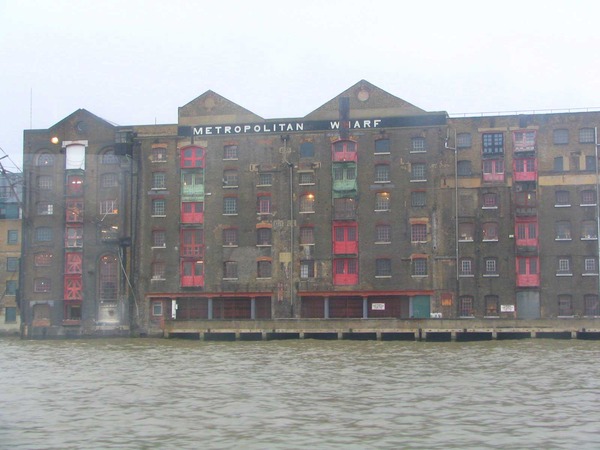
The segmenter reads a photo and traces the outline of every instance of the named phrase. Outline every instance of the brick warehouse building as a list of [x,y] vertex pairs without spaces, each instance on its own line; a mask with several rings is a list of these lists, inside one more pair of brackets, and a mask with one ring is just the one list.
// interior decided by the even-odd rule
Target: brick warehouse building
[[450,118],[446,112],[427,112],[362,80],[303,118],[264,119],[210,90],[179,109],[177,124],[117,126],[81,109],[46,130],[25,130],[23,251],[19,298],[25,337],[139,333],[159,336],[167,325],[178,321],[233,322],[296,319],[331,321],[366,319],[486,318],[497,320],[600,316],[598,264],[598,186],[596,132],[600,112],[561,113]]

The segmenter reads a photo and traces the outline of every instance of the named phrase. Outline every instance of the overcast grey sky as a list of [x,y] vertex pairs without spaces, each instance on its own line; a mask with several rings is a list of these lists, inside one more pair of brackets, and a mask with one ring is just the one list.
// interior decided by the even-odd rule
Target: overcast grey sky
[[176,123],[178,108],[210,89],[265,118],[302,117],[363,78],[390,93],[427,110],[460,113],[600,107],[600,3],[596,0],[499,1],[305,0],[202,1],[180,0],[79,0],[0,0],[0,147],[20,166],[23,129],[48,128],[81,107],[118,125]]

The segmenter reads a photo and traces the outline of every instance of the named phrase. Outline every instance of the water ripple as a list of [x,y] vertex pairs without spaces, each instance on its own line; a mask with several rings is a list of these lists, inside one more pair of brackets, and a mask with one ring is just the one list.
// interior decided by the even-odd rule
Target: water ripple
[[592,341],[565,341],[537,340],[465,343],[306,341],[212,343],[168,340],[23,341],[0,339],[0,449],[296,449],[305,448],[328,449],[468,449],[542,448],[547,449],[600,448],[599,402],[600,398],[600,345]]

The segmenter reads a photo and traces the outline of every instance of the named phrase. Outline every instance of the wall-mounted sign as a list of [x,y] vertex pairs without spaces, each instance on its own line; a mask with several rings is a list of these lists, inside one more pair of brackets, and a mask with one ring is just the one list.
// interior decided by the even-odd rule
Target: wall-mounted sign
[[320,131],[325,131],[378,129],[386,127],[405,127],[446,125],[446,114],[432,113],[416,116],[407,116],[382,118],[352,119],[348,121],[331,120],[309,121],[281,121],[267,120],[263,122],[255,123],[229,124],[182,126],[178,127],[178,136],[206,136],[275,133]]
[[503,312],[514,312],[515,310],[515,305],[500,305],[500,311]]
[[371,309],[374,310],[385,310],[385,303],[372,303],[371,305]]

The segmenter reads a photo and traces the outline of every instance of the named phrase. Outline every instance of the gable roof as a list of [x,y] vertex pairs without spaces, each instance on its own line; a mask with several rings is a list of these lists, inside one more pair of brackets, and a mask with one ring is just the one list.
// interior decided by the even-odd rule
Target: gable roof
[[90,112],[85,109],[80,108],[58,122],[49,128],[51,130],[60,127],[66,123],[72,123],[76,121],[90,120],[104,125],[108,127],[114,128],[118,125],[97,116]]
[[426,111],[385,91],[365,80],[361,80],[315,110],[308,114],[305,118],[310,119],[330,119],[339,117],[339,99],[345,97],[349,98],[350,115],[354,118],[395,115],[395,116],[406,115],[416,115],[427,114]]
[[179,125],[195,125],[201,123],[209,124],[220,123],[228,123],[252,121],[263,121],[263,118],[218,94],[211,90],[207,91],[185,105],[178,108]]

